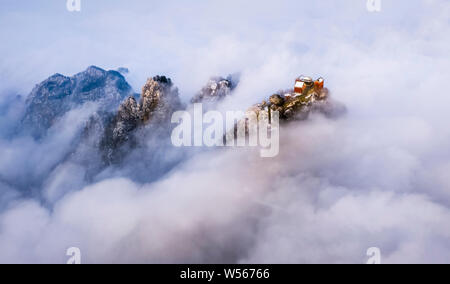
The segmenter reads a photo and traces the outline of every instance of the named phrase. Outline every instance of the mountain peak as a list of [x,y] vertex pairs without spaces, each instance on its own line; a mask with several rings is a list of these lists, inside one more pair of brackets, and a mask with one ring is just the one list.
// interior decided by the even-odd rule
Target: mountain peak
[[121,74],[115,71],[107,71],[95,66],[90,66],[86,70],[71,77],[68,77],[58,73],[51,76],[47,79],[36,86],[27,98],[27,108],[25,116],[23,120],[24,126],[32,132],[35,137],[39,137],[45,134],[46,130],[52,126],[57,120],[74,107],[80,106],[88,102],[94,102],[99,103],[100,110],[105,111],[110,111],[116,109],[125,98],[133,94],[132,89]]
[[192,98],[191,103],[203,103],[212,104],[216,103],[220,101],[230,94],[234,89],[238,83],[233,82],[231,75],[226,78],[220,77],[218,76],[210,78],[206,86],[205,86]]
[[106,72],[105,70],[101,68],[94,65],[92,65],[88,67],[85,72],[91,72],[95,71],[94,72],[98,71],[102,72]]

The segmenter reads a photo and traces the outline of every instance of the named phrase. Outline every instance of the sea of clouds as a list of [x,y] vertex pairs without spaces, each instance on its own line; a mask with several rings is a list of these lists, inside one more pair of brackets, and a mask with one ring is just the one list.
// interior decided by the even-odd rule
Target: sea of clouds
[[[380,247],[383,263],[450,263],[450,111],[450,95],[445,85],[450,77],[450,3],[444,0],[412,1],[382,1],[382,12],[368,13],[365,1],[307,3],[302,1],[197,1],[193,3],[138,1],[131,3],[104,1],[83,1],[79,14],[67,12],[64,3],[41,4],[4,0],[0,15],[0,37],[10,39],[1,45],[0,112],[0,263],[65,263],[67,247],[80,247],[84,263],[365,263],[367,248]],[[131,71],[127,78],[138,92],[147,77],[162,73],[171,76],[185,102],[213,75],[241,74],[239,87],[218,107],[223,110],[237,110],[258,102],[277,90],[291,87],[294,78],[302,73],[324,77],[333,98],[345,104],[348,112],[334,121],[315,114],[306,122],[293,123],[281,129],[280,155],[264,160],[255,149],[217,149],[186,154],[184,149],[159,148],[156,155],[151,140],[144,152],[132,153],[119,168],[109,168],[89,179],[87,164],[96,164],[100,158],[92,144],[79,145],[78,134],[96,106],[91,104],[72,110],[52,128],[45,139],[38,141],[25,135],[14,136],[24,110],[25,97],[34,85],[54,73],[73,74],[93,64],[106,68],[128,67]],[[73,154],[74,142],[78,150]]]

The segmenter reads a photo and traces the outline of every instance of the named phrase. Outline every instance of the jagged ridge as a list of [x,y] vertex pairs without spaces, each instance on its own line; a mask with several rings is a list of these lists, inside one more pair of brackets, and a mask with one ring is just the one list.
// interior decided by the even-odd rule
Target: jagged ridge
[[99,104],[99,111],[111,111],[118,108],[118,106],[125,98],[133,93],[131,87],[120,73],[115,71],[107,71],[94,66],[92,66],[83,72],[77,74],[72,77],[68,77],[60,74],[55,74],[35,87],[27,98],[25,115],[22,121],[23,127],[31,132],[36,137],[42,137],[52,125],[67,112],[75,107],[80,106],[87,102],[95,102]]

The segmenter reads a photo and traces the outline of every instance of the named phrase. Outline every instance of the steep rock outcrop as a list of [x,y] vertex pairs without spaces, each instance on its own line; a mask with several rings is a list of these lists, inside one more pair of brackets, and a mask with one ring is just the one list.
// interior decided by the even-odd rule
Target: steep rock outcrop
[[256,112],[257,114],[263,111],[268,112],[278,111],[280,120],[282,122],[307,119],[311,113],[321,113],[329,117],[336,117],[345,112],[345,107],[341,104],[335,101],[330,98],[328,89],[325,88],[319,92],[313,94],[310,99],[305,100],[300,96],[296,96],[293,90],[289,90],[272,95],[266,100],[249,108],[248,111]]
[[173,87],[171,79],[164,76],[156,76],[148,80],[143,87],[139,104],[134,97],[129,97],[121,104],[117,113],[112,119],[106,128],[103,138],[100,144],[103,154],[104,159],[106,163],[116,163],[124,156],[129,149],[135,148],[138,144],[136,137],[136,130],[141,127],[145,127],[151,130],[150,132],[162,132],[159,130],[167,131],[171,126],[170,120],[173,112],[184,108],[179,98],[178,89]]

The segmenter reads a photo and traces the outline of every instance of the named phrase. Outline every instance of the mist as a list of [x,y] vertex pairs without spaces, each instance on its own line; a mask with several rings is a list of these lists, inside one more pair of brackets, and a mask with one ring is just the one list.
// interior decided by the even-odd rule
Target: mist
[[[127,5],[114,1],[82,1],[82,12],[76,14],[65,11],[65,3],[26,3],[2,0],[0,37],[11,39],[0,47],[0,120],[0,263],[65,263],[67,247],[80,247],[83,263],[365,263],[367,248],[380,247],[383,263],[450,263],[450,131],[448,127],[450,98],[445,84],[450,75],[450,4],[446,1],[383,1],[381,13],[368,13],[365,0],[336,5],[331,0],[308,4],[301,1],[226,3],[197,1],[189,5],[136,1]],[[289,123],[280,130],[280,154],[273,158],[261,158],[258,149],[192,149],[174,148],[161,137],[140,141],[145,147],[132,151],[119,167],[110,166],[92,176],[89,169],[99,164],[99,155],[89,141],[81,141],[78,136],[97,106],[88,104],[69,112],[51,129],[45,139],[37,140],[25,134],[16,135],[27,95],[35,84],[56,72],[71,75],[93,64],[112,69],[124,66],[131,70],[126,79],[138,93],[147,78],[157,74],[170,75],[185,102],[212,76],[241,73],[239,86],[218,106],[218,110],[242,110],[261,101],[280,89],[290,88],[298,75],[323,76],[332,98],[346,106],[347,114],[333,120],[316,114],[307,121]],[[303,7],[302,17],[295,17]],[[31,20],[38,20],[31,30]]]

